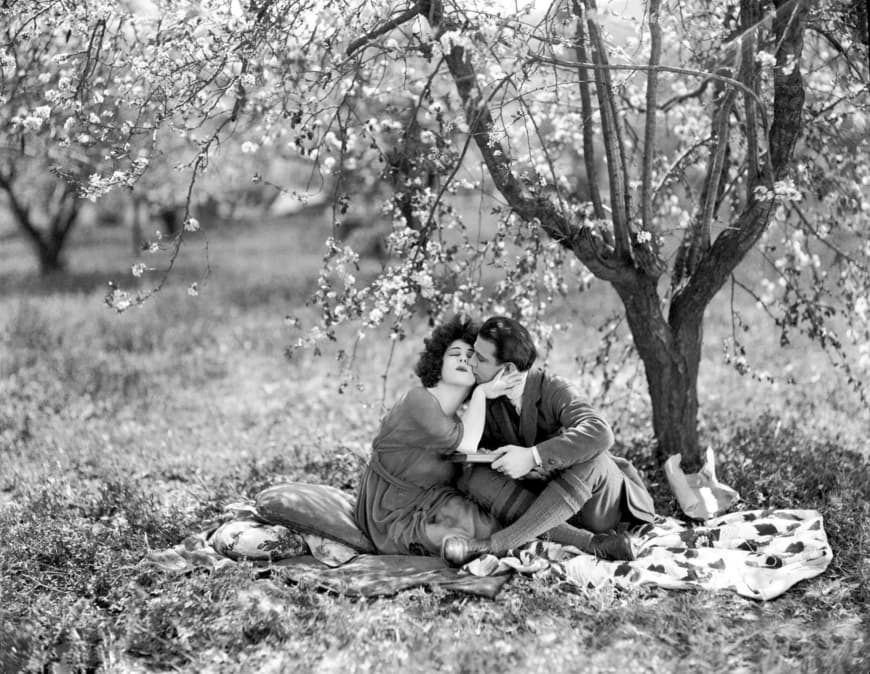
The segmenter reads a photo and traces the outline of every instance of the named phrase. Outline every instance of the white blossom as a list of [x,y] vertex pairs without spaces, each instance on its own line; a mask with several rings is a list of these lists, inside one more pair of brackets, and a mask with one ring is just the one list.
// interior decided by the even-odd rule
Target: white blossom
[[756,55],[755,59],[757,63],[763,67],[773,67],[776,62],[776,57],[772,54],[768,52],[764,51],[759,51]]

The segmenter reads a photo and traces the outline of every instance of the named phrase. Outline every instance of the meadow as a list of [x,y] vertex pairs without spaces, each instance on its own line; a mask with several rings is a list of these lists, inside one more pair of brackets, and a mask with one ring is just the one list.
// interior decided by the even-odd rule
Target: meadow
[[[303,304],[315,284],[323,222],[272,221],[256,227],[232,226],[208,232],[206,279],[206,231],[193,235],[166,287],[142,307],[117,315],[103,304],[109,280],[132,286],[128,233],[83,227],[70,244],[68,273],[40,280],[24,241],[6,234],[0,248],[0,672],[148,671],[223,672],[870,672],[870,415],[819,351],[801,341],[781,350],[776,332],[750,302],[740,306],[752,363],[774,374],[773,382],[740,375],[722,359],[722,342],[731,330],[726,296],[708,314],[701,383],[701,437],[717,451],[719,478],[742,493],[742,507],[815,508],[822,512],[835,558],[825,573],[764,604],[727,593],[590,590],[516,576],[494,601],[435,589],[416,589],[389,598],[355,599],[261,577],[246,563],[222,572],[171,576],[139,564],[146,552],[172,546],[222,512],[225,505],[286,479],[322,482],[354,492],[365,451],[385,405],[414,382],[410,367],[427,327],[422,318],[391,356],[390,339],[376,330],[361,341],[352,367],[332,354],[284,353],[299,335],[288,315],[307,323],[315,314]],[[591,354],[600,337],[597,324],[616,302],[607,288],[592,288],[553,308],[574,323],[548,356],[548,366],[573,379],[598,402],[617,430],[617,451],[643,469],[661,514],[677,514],[676,504],[652,453],[649,413],[642,377],[631,367],[602,398],[600,381],[581,372],[578,359]],[[185,292],[193,280],[200,284],[197,298]]]

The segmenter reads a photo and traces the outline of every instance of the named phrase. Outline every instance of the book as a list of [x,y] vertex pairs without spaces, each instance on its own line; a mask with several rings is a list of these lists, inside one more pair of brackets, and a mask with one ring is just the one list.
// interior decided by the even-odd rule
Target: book
[[456,463],[481,463],[488,464],[493,462],[499,455],[492,453],[484,453],[480,452],[468,454],[460,452],[453,452],[446,456],[447,460]]

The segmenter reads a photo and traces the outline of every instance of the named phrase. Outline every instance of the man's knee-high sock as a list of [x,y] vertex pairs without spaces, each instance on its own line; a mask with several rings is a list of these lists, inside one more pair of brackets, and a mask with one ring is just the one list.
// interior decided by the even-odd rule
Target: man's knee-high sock
[[543,536],[557,543],[564,545],[571,545],[583,551],[588,552],[591,550],[590,546],[594,533],[588,530],[576,527],[566,523],[557,525],[543,534]]
[[[491,545],[494,552],[500,553],[528,542],[541,535],[552,530],[551,537],[558,542],[571,544],[585,549],[591,539],[591,533],[580,529],[570,532],[567,528],[574,529],[565,523],[579,510],[579,505],[566,498],[565,489],[555,481],[549,484],[516,521],[492,535]],[[588,534],[588,538],[583,534]]]

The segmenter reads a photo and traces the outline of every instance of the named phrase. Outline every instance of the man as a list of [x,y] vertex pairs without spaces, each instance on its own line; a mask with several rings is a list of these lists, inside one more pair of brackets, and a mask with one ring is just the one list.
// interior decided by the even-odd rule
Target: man
[[507,526],[486,540],[451,537],[443,541],[442,556],[457,566],[484,552],[502,553],[544,534],[557,542],[569,544],[606,559],[634,559],[629,535],[613,531],[618,525],[651,522],[654,517],[654,504],[635,468],[628,461],[613,456],[608,450],[613,445],[613,434],[607,421],[581,398],[580,394],[568,381],[532,367],[537,355],[531,336],[523,326],[509,317],[492,317],[484,323],[476,338],[472,368],[479,383],[488,381],[502,369],[524,373],[524,381],[510,394],[488,401],[481,447],[499,453],[492,465],[467,467],[457,486]]

